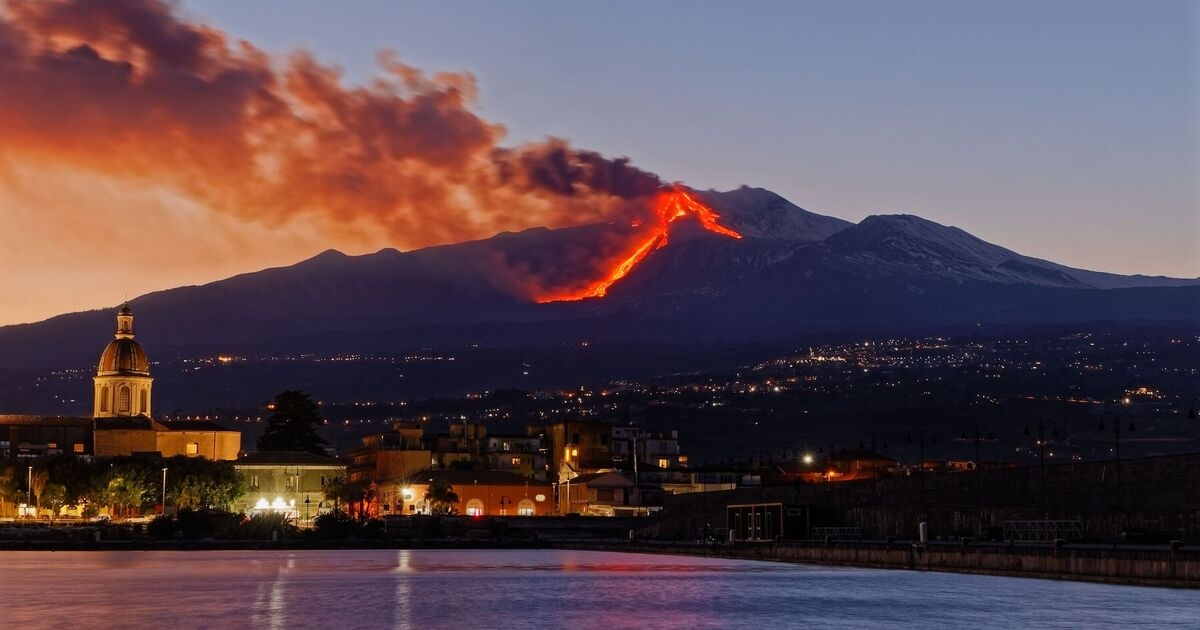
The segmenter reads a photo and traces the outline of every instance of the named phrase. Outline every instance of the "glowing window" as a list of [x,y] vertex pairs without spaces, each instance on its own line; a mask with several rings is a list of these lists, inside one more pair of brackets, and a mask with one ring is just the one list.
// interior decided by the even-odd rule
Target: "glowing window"
[[478,499],[472,499],[467,502],[466,509],[466,514],[469,516],[482,516],[484,513],[484,505],[482,501]]
[[118,391],[117,412],[120,413],[129,413],[131,405],[131,392],[129,386],[121,386]]
[[661,468],[669,468],[670,464],[669,459],[661,458],[658,461],[658,466]]
[[511,460],[511,464],[515,466],[516,466],[520,465],[521,461],[520,457],[512,457]]
[[85,451],[85,445],[81,442],[77,442],[73,444],[73,452],[77,454],[83,454]]
[[110,391],[108,386],[103,386],[101,391],[100,402],[100,412],[108,412],[110,408]]
[[518,515],[525,516],[531,516],[535,515],[535,506],[534,502],[527,498],[522,500],[518,503],[517,510]]
[[186,444],[186,454],[191,455],[198,455],[198,443],[194,442],[190,442]]

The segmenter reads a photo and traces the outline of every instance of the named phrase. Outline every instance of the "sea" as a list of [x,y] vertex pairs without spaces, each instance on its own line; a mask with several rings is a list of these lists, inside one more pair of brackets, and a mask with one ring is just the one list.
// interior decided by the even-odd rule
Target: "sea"
[[206,551],[0,552],[0,628],[549,628],[614,630],[624,628],[923,628],[951,630],[978,628],[1200,628],[1200,591],[963,574],[831,567],[699,557],[565,550],[313,550],[305,551]]

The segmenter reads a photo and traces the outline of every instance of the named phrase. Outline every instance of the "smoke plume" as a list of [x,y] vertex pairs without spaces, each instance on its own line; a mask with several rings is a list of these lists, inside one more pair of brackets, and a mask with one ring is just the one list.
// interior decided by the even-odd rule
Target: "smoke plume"
[[576,225],[623,217],[646,207],[643,199],[661,185],[657,177],[620,160],[576,149],[560,139],[512,148],[502,147],[505,129],[475,114],[476,79],[464,71],[429,73],[402,63],[393,53],[380,53],[378,76],[364,85],[347,85],[339,71],[303,51],[277,57],[193,20],[162,0],[0,0],[0,167],[46,163],[169,190],[219,212],[268,226],[304,221],[367,233],[385,232],[393,242],[407,247],[463,240],[526,227]]

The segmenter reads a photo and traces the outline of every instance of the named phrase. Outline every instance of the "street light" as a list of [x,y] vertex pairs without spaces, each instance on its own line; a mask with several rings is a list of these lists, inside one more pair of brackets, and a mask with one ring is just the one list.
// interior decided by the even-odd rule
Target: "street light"
[[168,468],[163,466],[162,471],[162,514],[165,515],[166,511],[166,481]]
[[32,502],[32,466],[28,466],[27,483],[27,500],[25,506],[25,514],[28,515],[29,513],[29,508]]
[[[1039,450],[1040,472],[1040,501],[1042,516],[1043,519],[1047,518],[1046,507],[1046,485],[1045,462],[1045,446],[1047,441],[1044,429],[1047,427],[1047,420],[1040,419],[1036,419],[1037,427],[1037,443]],[[1059,439],[1060,435],[1056,427],[1052,427],[1051,439]],[[1031,432],[1028,423],[1024,431],[1024,436],[1030,436]],[[1049,421],[1052,425],[1054,421]]]
[[1129,413],[1125,412],[1107,411],[1102,414],[1098,429],[1100,431],[1106,431],[1105,419],[1111,420],[1115,446],[1116,470],[1116,498],[1115,509],[1119,512],[1121,508],[1122,497],[1121,482],[1120,443],[1122,430],[1121,426],[1124,421],[1128,421],[1127,432],[1135,432],[1136,428]]

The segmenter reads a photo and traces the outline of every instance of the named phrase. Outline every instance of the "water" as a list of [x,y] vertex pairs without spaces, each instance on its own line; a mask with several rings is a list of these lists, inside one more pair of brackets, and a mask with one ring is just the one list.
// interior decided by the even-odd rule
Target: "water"
[[75,626],[93,628],[187,627],[222,628],[603,628],[940,628],[1009,627],[1013,628],[1196,627],[1200,624],[1200,592],[956,574],[836,568],[693,557],[554,550],[358,550],[354,551],[101,552],[0,552],[0,628]]

